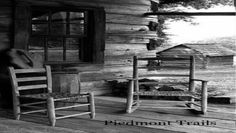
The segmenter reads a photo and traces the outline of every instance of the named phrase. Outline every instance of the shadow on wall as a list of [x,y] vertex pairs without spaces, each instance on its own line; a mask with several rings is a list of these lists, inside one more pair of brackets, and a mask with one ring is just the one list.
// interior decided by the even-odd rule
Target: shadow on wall
[[28,55],[24,50],[16,49],[6,49],[8,50],[4,50],[0,51],[0,62],[1,60],[0,67],[0,103],[0,107],[5,108],[12,108],[12,98],[11,85],[9,76],[8,69],[9,66],[13,66],[15,68],[31,68],[33,67],[33,63],[31,59]]

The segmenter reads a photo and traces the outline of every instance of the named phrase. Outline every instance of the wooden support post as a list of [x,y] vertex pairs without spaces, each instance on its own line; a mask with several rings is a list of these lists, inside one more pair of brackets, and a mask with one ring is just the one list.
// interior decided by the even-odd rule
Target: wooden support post
[[47,107],[48,113],[49,121],[51,125],[51,126],[55,126],[56,121],[55,108],[54,103],[54,99],[51,97],[50,96],[47,100]]
[[[195,60],[193,56],[190,56],[190,72],[189,76],[190,74],[189,81],[189,90],[190,92],[194,92],[195,91],[195,87],[194,80],[193,80],[195,77]],[[190,101],[190,103],[194,103],[194,98],[191,98]],[[193,104],[190,104],[189,107],[192,108],[193,106]]]
[[131,113],[132,112],[131,109],[132,111],[133,97],[134,85],[134,81],[133,80],[129,80],[129,85],[127,98],[126,111],[127,113]]
[[90,106],[89,104],[89,109],[91,113],[90,116],[91,119],[94,119],[95,117],[95,109],[94,96],[93,92],[90,92],[89,95],[89,100]]
[[207,96],[208,98],[207,93],[207,81],[202,81],[202,88],[201,92],[202,90],[201,94],[202,94],[201,109],[202,113],[205,114],[207,111]]

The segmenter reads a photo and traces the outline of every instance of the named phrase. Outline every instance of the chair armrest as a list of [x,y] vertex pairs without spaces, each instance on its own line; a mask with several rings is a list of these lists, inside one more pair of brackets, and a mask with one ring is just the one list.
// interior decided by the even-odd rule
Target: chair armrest
[[207,82],[209,82],[207,80],[197,79],[191,79],[194,81]]

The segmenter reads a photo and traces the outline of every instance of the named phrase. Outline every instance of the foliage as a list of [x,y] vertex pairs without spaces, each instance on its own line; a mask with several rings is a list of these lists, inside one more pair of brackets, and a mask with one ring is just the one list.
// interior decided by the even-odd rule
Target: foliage
[[[159,3],[152,7],[152,10],[155,12],[162,11],[160,12],[165,12],[172,11],[179,12],[183,11],[184,7],[186,9],[190,8],[199,10],[200,9],[206,9],[219,5],[233,5],[233,0],[159,0]],[[168,39],[168,35],[163,31],[167,29],[167,28],[165,24],[166,20],[177,21],[182,21],[189,22],[192,24],[196,24],[194,21],[193,17],[189,16],[183,16],[179,15],[177,16],[169,15],[167,16],[158,16],[158,24],[156,32],[157,30],[158,37],[162,38],[166,40]],[[180,8],[181,7],[183,8]]]
[[216,5],[233,5],[233,0],[160,0],[158,6],[159,4],[159,8],[164,9],[166,9],[172,7],[178,7],[180,6],[187,7],[189,6],[196,9],[205,9],[210,8]]

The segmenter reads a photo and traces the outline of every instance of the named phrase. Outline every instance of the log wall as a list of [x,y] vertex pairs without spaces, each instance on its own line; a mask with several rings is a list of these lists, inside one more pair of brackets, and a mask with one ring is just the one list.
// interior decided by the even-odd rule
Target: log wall
[[13,33],[11,32],[12,30],[12,14],[13,16],[12,11],[13,11],[12,4],[10,0],[5,0],[7,1],[0,1],[0,51],[3,50],[4,50],[10,47],[12,39],[11,41],[11,38]]
[[[0,9],[0,49],[3,49],[3,47],[10,47],[12,39],[11,40],[11,35],[14,34],[11,26],[13,19],[13,11],[14,4],[18,4],[24,4],[32,6],[51,6],[55,7],[72,6],[104,7],[106,14],[106,26],[105,45],[105,49],[104,54],[105,54],[103,67],[98,71],[87,74],[82,74],[81,77],[88,84],[87,89],[91,82],[96,82],[96,86],[103,86],[106,79],[110,80],[118,78],[124,78],[131,75],[132,71],[131,67],[132,65],[132,58],[134,55],[143,56],[155,56],[155,51],[147,51],[147,45],[151,39],[158,39],[157,35],[155,31],[150,31],[148,26],[150,22],[157,22],[157,16],[151,16],[145,17],[143,14],[151,11],[151,1],[158,2],[157,0],[113,0],[115,1],[107,0],[42,0],[15,0],[15,3],[10,0],[7,1],[1,1],[0,4],[1,8]],[[99,79],[103,85],[98,85]],[[96,65],[91,67],[96,69]],[[58,75],[54,78],[57,79]],[[88,67],[89,72],[90,67]]]
[[232,55],[228,55],[230,56],[213,56],[215,57],[212,56],[208,57],[209,62],[208,60],[208,66],[223,66],[227,65],[228,66],[232,66],[234,61],[232,60],[234,60],[234,56]]

